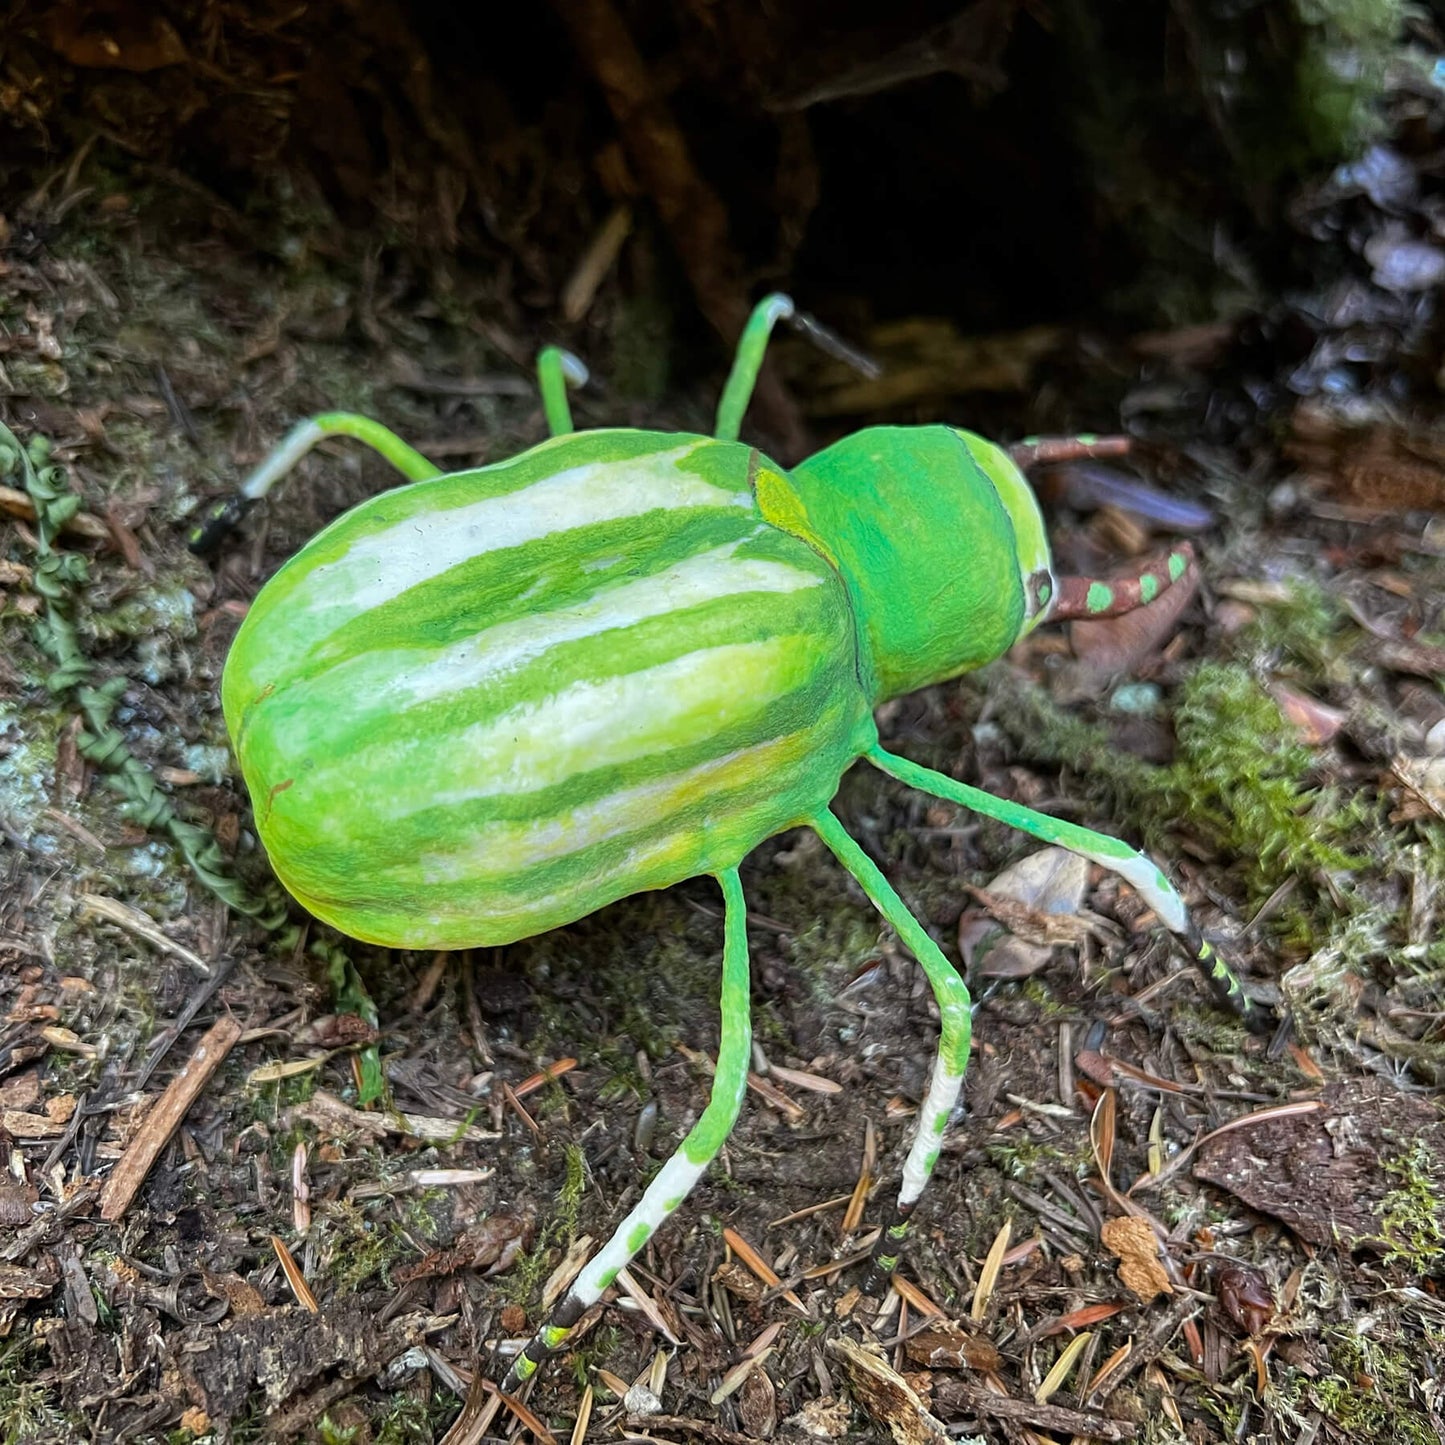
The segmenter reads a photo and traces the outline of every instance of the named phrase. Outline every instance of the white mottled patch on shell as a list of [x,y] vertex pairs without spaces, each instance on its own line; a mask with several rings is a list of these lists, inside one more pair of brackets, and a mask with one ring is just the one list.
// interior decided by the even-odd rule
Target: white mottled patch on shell
[[379,690],[379,699],[402,708],[454,695],[537,659],[556,646],[666,616],[725,597],[764,592],[783,594],[822,585],[824,576],[775,561],[736,557],[737,542],[686,559],[653,575],[603,589],[586,600],[499,624],[435,652],[423,653],[423,661],[399,665]]
[[645,458],[584,464],[564,470],[517,490],[458,506],[420,511],[378,531],[358,538],[340,559],[314,567],[289,602],[314,613],[340,609],[358,615],[483,554],[532,543],[559,533],[662,509],[751,508],[754,500],[750,491],[730,492],[679,468],[681,463],[709,441],[695,441]]

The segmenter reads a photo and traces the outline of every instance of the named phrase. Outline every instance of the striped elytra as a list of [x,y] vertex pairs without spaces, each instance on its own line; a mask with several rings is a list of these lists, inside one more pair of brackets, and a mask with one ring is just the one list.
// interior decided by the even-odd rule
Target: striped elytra
[[344,514],[283,566],[257,597],[235,640],[223,675],[223,706],[269,857],[281,881],[314,914],[351,935],[379,945],[454,948],[505,943],[562,925],[626,895],[735,866],[760,840],[815,816],[833,796],[842,772],[874,738],[849,599],[837,570],[810,544],[766,521],[756,496],[783,481],[777,469],[748,446],[688,435],[602,430],[557,437],[508,462],[394,488]]

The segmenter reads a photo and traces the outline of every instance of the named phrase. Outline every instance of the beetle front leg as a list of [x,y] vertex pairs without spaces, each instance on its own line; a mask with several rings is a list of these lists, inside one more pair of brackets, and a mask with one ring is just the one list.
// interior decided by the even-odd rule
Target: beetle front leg
[[667,1161],[605,1246],[591,1259],[549,1319],[512,1363],[501,1388],[509,1394],[534,1374],[542,1362],[561,1347],[580,1318],[614,1282],[619,1272],[641,1251],[656,1231],[681,1205],[725,1143],[735,1125],[746,1090],[751,1048],[750,988],[745,903],[737,869],[728,869],[718,875],[725,899],[725,941],[722,973],[720,1043],[713,1085],[707,1106],[676,1152]]
[[297,424],[261,464],[251,472],[234,495],[211,508],[204,519],[190,531],[189,550],[202,555],[213,553],[251,508],[312,449],[323,440],[337,436],[350,437],[368,445],[413,483],[442,475],[441,470],[382,424],[355,413],[335,412],[321,414]]
[[971,1045],[972,1004],[965,981],[866,853],[829,811],[812,819],[813,828],[895,931],[924,970],[940,1010],[940,1041],[927,1092],[919,1108],[917,1130],[904,1166],[894,1216],[874,1245],[872,1265],[863,1289],[874,1294],[896,1267],[898,1255],[908,1231],[910,1217],[936,1165],[947,1125],[959,1098]]
[[988,816],[1050,844],[1061,846],[1116,873],[1129,883],[1179,941],[1222,1003],[1236,1013],[1251,1030],[1267,1031],[1274,1026],[1267,1012],[1248,998],[1238,977],[1201,933],[1176,890],[1153,861],[1117,839],[1000,798],[895,755],[875,744],[866,755],[880,770],[914,788]]

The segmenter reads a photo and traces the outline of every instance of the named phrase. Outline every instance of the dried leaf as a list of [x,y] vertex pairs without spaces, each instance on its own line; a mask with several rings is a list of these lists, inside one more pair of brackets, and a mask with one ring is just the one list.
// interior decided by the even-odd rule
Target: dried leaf
[[[1053,944],[1078,941],[1072,926],[1083,922],[1078,917],[1088,885],[1089,865],[1081,856],[1060,848],[1046,848],[1029,855],[993,878],[986,893],[974,893],[984,908],[966,910],[959,922],[959,946],[967,967],[986,977],[1023,978],[1036,973],[1051,960]],[[1010,915],[1008,899],[1026,912]],[[1090,931],[1086,923],[1080,932]],[[1061,928],[1065,936],[1055,936]]]
[[1259,1336],[1274,1317],[1275,1303],[1268,1282],[1260,1271],[1243,1265],[1229,1264],[1220,1269],[1215,1280],[1215,1291],[1223,1313],[1249,1336]]
[[1346,721],[1347,713],[1322,703],[1281,683],[1270,683],[1267,689],[1278,705],[1283,716],[1299,733],[1303,742],[1311,746],[1321,745],[1335,736]]
[[1106,1220],[1101,1228],[1101,1238],[1106,1248],[1119,1259],[1119,1278],[1147,1304],[1161,1293],[1173,1293],[1172,1286],[1160,1257],[1158,1241],[1153,1229],[1147,1220],[1133,1216]]
[[976,1322],[982,1320],[995,1287],[1011,1235],[1011,1220],[1006,1219],[995,1237],[981,1270],[969,1316]]
[[1035,1402],[1045,1404],[1063,1385],[1092,1336],[1090,1332],[1083,1331],[1070,1341],[1034,1393]]

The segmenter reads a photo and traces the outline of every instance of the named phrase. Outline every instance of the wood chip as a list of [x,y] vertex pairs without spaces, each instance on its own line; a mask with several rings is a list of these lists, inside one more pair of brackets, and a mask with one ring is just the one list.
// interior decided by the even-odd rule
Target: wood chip
[[837,1361],[847,1379],[856,1403],[870,1416],[888,1429],[897,1445],[947,1445],[951,1438],[941,1422],[927,1409],[918,1393],[880,1357],[846,1337],[828,1341],[825,1347],[828,1354]]
[[17,1139],[42,1139],[61,1136],[65,1131],[65,1122],[44,1115],[18,1110],[6,1109],[0,1111],[0,1128]]
[[933,1369],[954,1369],[997,1370],[1001,1364],[999,1352],[990,1340],[957,1322],[941,1321],[915,1332],[905,1343],[905,1352],[910,1362]]
[[219,1067],[242,1033],[240,1022],[228,1014],[217,1019],[146,1117],[143,1124],[103,1188],[99,1210],[103,1219],[112,1223],[123,1216],[160,1153],[215,1070]]
[[1022,1425],[1033,1426],[1055,1433],[1111,1442],[1132,1440],[1138,1437],[1138,1427],[1129,1422],[1031,1400],[1019,1400],[962,1380],[947,1379],[942,1381],[936,1393],[939,1401],[971,1412]]

